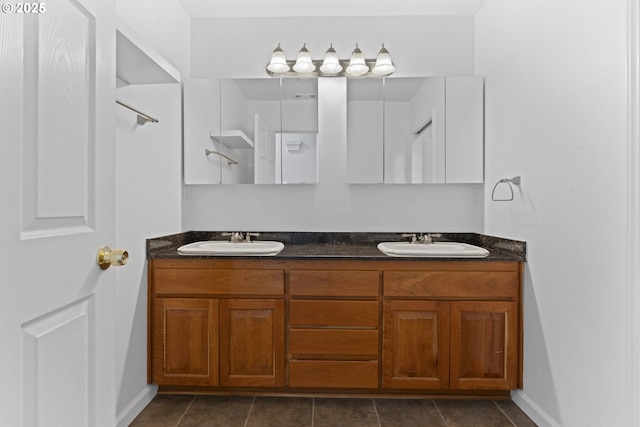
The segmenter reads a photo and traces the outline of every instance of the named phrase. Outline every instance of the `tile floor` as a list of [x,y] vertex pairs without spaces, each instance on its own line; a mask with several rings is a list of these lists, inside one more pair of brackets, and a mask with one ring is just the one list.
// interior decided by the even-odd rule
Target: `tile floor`
[[511,401],[487,400],[427,400],[415,399],[276,397],[258,396],[158,395],[129,426],[178,427],[197,426],[246,427],[426,427],[536,427],[534,423]]

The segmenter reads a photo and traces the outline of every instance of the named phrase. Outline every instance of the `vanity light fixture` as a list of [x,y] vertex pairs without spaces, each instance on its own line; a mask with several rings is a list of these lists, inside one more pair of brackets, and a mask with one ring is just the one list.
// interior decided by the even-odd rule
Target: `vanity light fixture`
[[389,53],[383,44],[375,60],[366,58],[357,43],[349,60],[340,59],[331,43],[322,60],[313,60],[305,42],[299,52],[296,61],[287,61],[279,42],[272,54],[271,59],[266,68],[269,75],[275,77],[293,77],[297,76],[312,77],[381,77],[388,76],[396,70]]
[[282,73],[286,72],[290,70],[290,66],[288,65],[283,51],[280,47],[280,42],[277,46],[273,51],[270,62],[267,66],[267,70],[268,70],[274,73]]
[[387,75],[392,73],[395,71],[395,67],[392,62],[388,50],[384,46],[384,42],[381,49],[378,54],[375,65],[371,71],[376,75]]
[[352,53],[351,58],[347,67],[345,71],[349,75],[356,76],[360,76],[366,74],[369,70],[369,66],[366,64],[364,56],[361,50],[359,48],[357,43],[356,47]]
[[324,59],[322,64],[320,67],[320,71],[326,74],[333,75],[342,72],[343,68],[339,61],[337,54],[331,43],[329,50],[326,51]]
[[306,44],[303,44],[303,46],[300,50],[295,64],[293,66],[294,71],[298,73],[305,74],[311,73],[316,70],[315,64],[313,64],[310,53],[306,47]]

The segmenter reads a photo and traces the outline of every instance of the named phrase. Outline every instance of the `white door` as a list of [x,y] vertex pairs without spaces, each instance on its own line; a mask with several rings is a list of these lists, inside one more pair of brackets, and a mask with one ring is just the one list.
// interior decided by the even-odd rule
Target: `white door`
[[254,153],[255,173],[254,175],[255,183],[276,183],[276,169],[275,165],[276,161],[275,157],[276,153],[275,144],[275,132],[271,126],[257,113],[255,114]]
[[0,310],[0,426],[111,426],[115,425],[114,324],[114,268],[102,271],[95,262],[99,246],[114,242],[115,56],[115,5],[113,0],[55,0],[40,3],[42,8],[36,14],[29,2],[29,13],[17,13],[16,7],[25,3],[6,2],[0,15]]

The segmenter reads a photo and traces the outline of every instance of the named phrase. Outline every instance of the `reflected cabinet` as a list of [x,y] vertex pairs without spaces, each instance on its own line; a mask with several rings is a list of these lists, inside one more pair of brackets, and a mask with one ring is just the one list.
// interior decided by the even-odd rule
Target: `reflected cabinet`
[[372,80],[354,79],[347,81],[347,129],[348,181],[352,183],[483,183],[484,126],[483,122],[484,78],[475,76],[450,77],[385,78]]

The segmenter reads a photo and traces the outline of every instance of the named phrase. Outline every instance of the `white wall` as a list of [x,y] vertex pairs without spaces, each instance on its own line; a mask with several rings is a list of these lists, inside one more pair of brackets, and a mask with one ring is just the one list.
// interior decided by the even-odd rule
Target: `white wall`
[[[186,186],[183,204],[183,229],[314,231],[481,231],[483,222],[482,185],[348,185],[346,169],[346,132],[335,134],[332,127],[343,122],[345,118],[334,111],[327,123],[329,132],[337,137],[318,139],[318,167],[319,183],[315,185],[210,185]],[[474,17],[461,17],[401,17],[379,18],[372,17],[326,18],[201,18],[192,20],[191,76],[199,78],[226,77],[267,77],[265,67],[276,44],[280,42],[288,58],[293,59],[304,42],[315,58],[321,58],[331,41],[341,58],[348,58],[357,41],[367,57],[375,57],[382,41],[389,50],[398,69],[393,76],[458,75],[474,74]]]
[[[127,426],[155,394],[155,389],[146,384],[146,350],[147,288],[145,239],[181,231],[181,169],[182,138],[181,121],[181,84],[143,85],[121,87],[117,91],[118,98],[159,119],[159,123],[136,126],[136,114],[119,106],[115,106],[117,116],[116,143],[116,246],[129,251],[130,257],[128,265],[116,270],[116,323],[117,419],[119,426]],[[118,0],[116,6],[117,15],[142,41],[165,59],[185,77],[189,75],[190,63],[190,20],[177,0],[138,0],[134,1]]]
[[442,17],[311,17],[289,18],[197,18],[192,20],[191,76],[195,78],[226,77],[267,77],[266,66],[275,47],[279,42],[288,59],[295,59],[304,42],[314,59],[321,59],[331,42],[341,59],[348,59],[357,43],[367,58],[375,58],[383,42],[390,52],[397,69],[393,76],[456,75],[472,75],[474,64],[474,25],[472,16]]
[[116,271],[116,330],[117,336],[116,361],[118,393],[117,398],[117,413],[119,419],[137,415],[135,405],[144,404],[154,391],[148,388],[146,372],[147,362],[147,276],[145,239],[152,237],[180,232],[181,226],[181,169],[179,160],[181,156],[181,86],[177,84],[127,86],[117,89],[117,95],[119,99],[159,119],[159,123],[136,124],[136,114],[121,107],[117,108],[116,150],[116,246],[129,251],[129,263]]
[[139,37],[147,43],[174,67],[180,71],[182,78],[189,78],[191,63],[189,46],[191,34],[190,30],[191,20],[178,0],[116,0],[116,9],[118,18],[125,22]]
[[[626,1],[542,0],[529,1],[489,0],[476,17],[476,73],[486,77],[486,136],[485,233],[528,241],[524,310],[524,391],[514,393],[514,400],[541,426],[633,426],[626,404],[627,369],[627,282],[626,271],[628,187],[627,138],[627,26]],[[514,202],[491,202],[491,190],[495,181],[521,174],[523,182]]]

